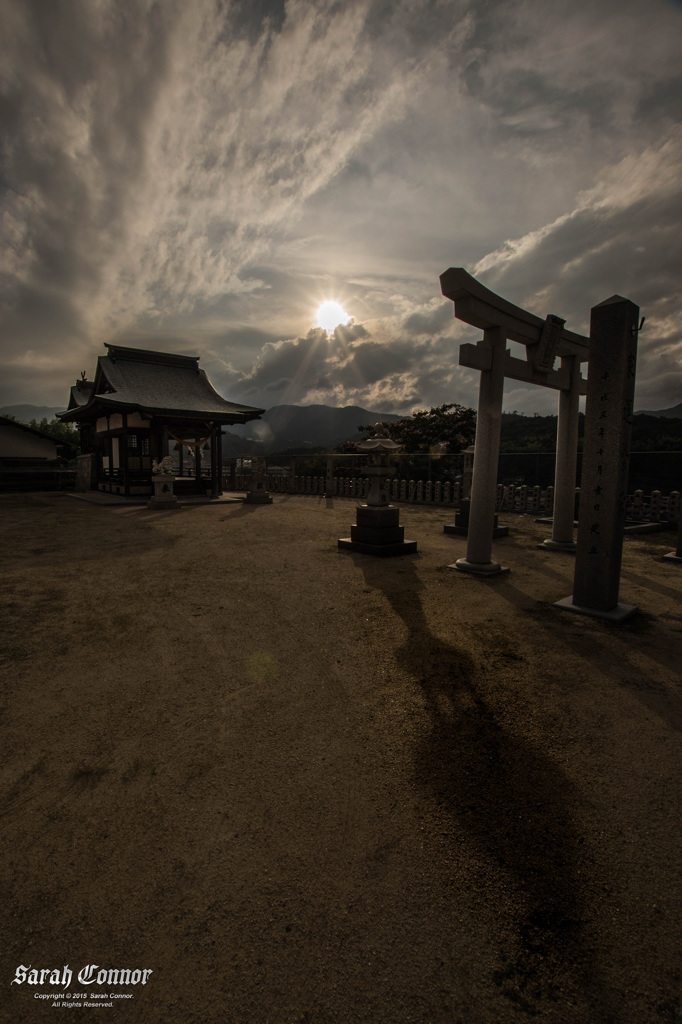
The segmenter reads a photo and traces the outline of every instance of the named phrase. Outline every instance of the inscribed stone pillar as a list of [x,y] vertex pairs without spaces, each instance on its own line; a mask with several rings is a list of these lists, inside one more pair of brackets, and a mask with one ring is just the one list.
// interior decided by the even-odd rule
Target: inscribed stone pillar
[[552,538],[539,546],[557,550],[575,551],[576,547],[573,535],[579,416],[579,385],[580,365],[576,356],[563,356],[561,360],[561,367],[570,373],[570,388],[559,392],[558,416]]
[[588,381],[580,510],[573,597],[557,602],[558,606],[598,617],[621,620],[637,609],[618,603],[624,525],[626,512],[630,438],[633,413],[639,307],[617,295],[592,308],[591,316]]
[[479,394],[467,550],[466,558],[457,560],[454,567],[462,571],[488,575],[503,571],[501,566],[491,560],[495,510],[496,490],[504,380],[504,369],[506,349],[506,336],[500,326],[484,330],[484,345],[490,352],[490,367],[480,372]]

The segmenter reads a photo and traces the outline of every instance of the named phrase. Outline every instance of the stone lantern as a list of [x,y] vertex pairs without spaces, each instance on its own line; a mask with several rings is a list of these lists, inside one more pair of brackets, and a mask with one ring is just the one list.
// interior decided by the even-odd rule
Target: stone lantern
[[375,436],[355,444],[358,451],[369,456],[369,463],[364,472],[372,480],[366,503],[356,508],[356,524],[351,527],[351,537],[337,540],[339,549],[356,551],[385,557],[416,552],[417,541],[404,541],[404,527],[399,525],[399,507],[389,504],[388,481],[396,472],[396,467],[389,464],[389,456],[400,450],[400,446],[390,438],[384,424],[375,424]]

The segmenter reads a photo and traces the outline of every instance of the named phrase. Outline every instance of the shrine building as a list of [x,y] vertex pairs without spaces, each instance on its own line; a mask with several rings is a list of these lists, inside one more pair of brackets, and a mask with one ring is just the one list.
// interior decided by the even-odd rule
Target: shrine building
[[93,382],[82,376],[71,389],[68,410],[58,415],[62,421],[74,423],[80,430],[82,456],[79,460],[79,484],[81,489],[93,489],[126,496],[152,494],[152,463],[171,455],[176,478],[174,491],[178,494],[211,494],[214,498],[222,493],[222,426],[258,419],[265,410],[228,402],[217,393],[195,357],[106,344],[107,354],[99,357]]

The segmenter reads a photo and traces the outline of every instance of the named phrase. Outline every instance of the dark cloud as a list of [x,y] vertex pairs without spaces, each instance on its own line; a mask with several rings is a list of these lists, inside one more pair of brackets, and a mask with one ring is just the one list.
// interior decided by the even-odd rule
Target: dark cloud
[[[73,379],[110,339],[196,353],[221,390],[266,401],[353,403],[388,411],[452,401],[475,402],[477,375],[457,367],[457,343],[469,339],[440,295],[438,276],[448,265],[467,266],[515,302],[569,317],[577,329],[586,329],[590,305],[615,291],[632,295],[649,318],[641,341],[640,382],[648,407],[676,404],[677,371],[681,209],[679,189],[679,9],[660,0],[557,1],[449,0],[309,0],[204,0],[124,5],[115,0],[2,0],[5,59],[0,95],[3,252],[0,268],[0,363],[13,401],[59,404]],[[329,336],[309,329],[318,304],[331,297],[341,302],[354,320]]]
[[577,210],[534,235],[510,244],[508,249],[483,261],[480,268],[487,284],[542,316],[551,311],[568,319],[568,326],[588,334],[590,308],[614,294],[620,294],[638,304],[647,319],[647,329],[639,338],[637,405],[676,404],[682,389],[682,328],[678,324],[681,291],[677,269],[682,263],[682,189],[675,169],[682,155],[682,134],[674,133],[662,147],[645,153],[639,160],[626,160],[603,186],[586,195]]
[[264,31],[280,32],[284,24],[286,13],[286,0],[232,0],[228,3],[220,0],[219,9],[224,19],[224,25],[218,36],[218,40],[229,46],[236,38],[245,38],[253,44]]
[[414,313],[407,317],[403,325],[403,330],[412,335],[433,335],[442,330],[444,326],[452,320],[453,314],[452,304],[448,302],[440,305],[430,313]]
[[263,386],[263,391],[268,392],[278,391],[282,390],[292,383],[290,378],[282,378],[276,381],[271,381]]

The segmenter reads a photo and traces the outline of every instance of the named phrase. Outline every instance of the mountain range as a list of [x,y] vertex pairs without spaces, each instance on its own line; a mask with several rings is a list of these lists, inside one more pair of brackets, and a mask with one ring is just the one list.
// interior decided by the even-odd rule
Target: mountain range
[[367,410],[357,406],[338,408],[321,405],[302,406],[282,405],[267,410],[260,419],[243,425],[233,425],[225,429],[223,437],[223,453],[228,454],[252,454],[306,448],[333,448],[347,441],[359,441],[363,436],[358,428],[381,420],[393,422],[403,418],[398,415]]
[[[392,422],[401,419],[399,415],[367,410],[357,406],[338,408],[321,405],[300,406],[282,405],[269,408],[260,419],[243,425],[232,425],[223,433],[223,454],[230,457],[319,448],[331,449],[347,441],[358,441],[362,436],[357,428],[381,420]],[[62,408],[48,407],[23,404],[0,407],[0,415],[14,416],[20,422],[51,420]],[[636,414],[666,418],[682,418],[682,402],[672,408],[650,412],[641,411]],[[534,421],[529,417],[530,425]]]
[[0,415],[14,418],[19,422],[28,424],[32,420],[39,422],[45,418],[49,421],[53,419],[58,413],[65,411],[65,406],[55,407],[48,407],[25,404],[17,404],[0,408]]
[[[362,436],[357,427],[383,420],[392,422],[402,418],[398,415],[367,410],[357,406],[338,408],[321,405],[301,406],[283,405],[269,408],[259,420],[240,425],[236,424],[224,429],[223,440],[223,454],[235,455],[266,454],[273,451],[324,447],[332,448],[349,440],[360,440]],[[24,404],[0,407],[0,415],[11,416],[24,423],[53,419],[64,407],[47,407]]]
[[668,409],[653,411],[640,410],[634,415],[644,415],[671,418],[682,418],[682,402],[681,402],[675,406]]

